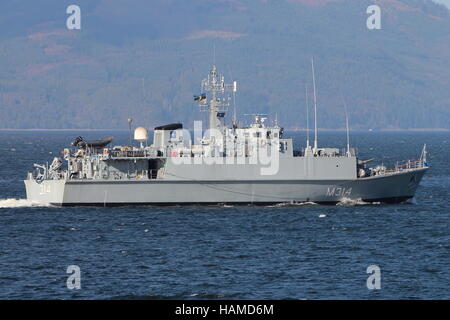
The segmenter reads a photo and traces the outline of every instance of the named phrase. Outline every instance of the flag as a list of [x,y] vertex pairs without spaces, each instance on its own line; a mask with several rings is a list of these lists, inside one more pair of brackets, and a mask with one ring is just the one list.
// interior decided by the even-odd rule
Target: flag
[[203,93],[200,95],[194,95],[193,98],[194,96],[194,101],[198,101],[201,102],[205,100],[206,100],[206,95],[207,94]]

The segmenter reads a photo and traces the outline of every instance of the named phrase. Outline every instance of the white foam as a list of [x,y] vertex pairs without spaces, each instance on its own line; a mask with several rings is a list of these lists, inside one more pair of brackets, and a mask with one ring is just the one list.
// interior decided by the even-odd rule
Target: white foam
[[324,218],[328,215],[324,214],[321,214],[320,213],[319,218]]
[[318,203],[312,202],[283,202],[285,203],[280,203],[273,205],[266,206],[269,208],[279,207],[294,206],[312,205],[316,205]]
[[361,199],[354,199],[344,198],[339,202],[338,201],[337,205],[351,206],[358,205],[368,205],[373,203],[365,202]]
[[9,208],[30,207],[46,207],[51,205],[46,203],[42,203],[26,200],[28,199],[18,199],[10,198],[8,199],[0,199],[0,208]]
[[311,201],[307,202],[299,203],[296,205],[317,205],[317,203],[315,202],[309,202]]

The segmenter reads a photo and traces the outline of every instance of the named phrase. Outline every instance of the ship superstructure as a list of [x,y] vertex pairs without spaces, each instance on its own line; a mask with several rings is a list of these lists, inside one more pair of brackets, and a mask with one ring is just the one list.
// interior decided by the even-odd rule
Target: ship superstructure
[[[148,130],[143,127],[136,128],[134,133],[135,145],[109,147],[112,137],[94,141],[86,141],[80,136],[72,144],[72,148],[63,149],[63,159],[56,157],[50,165],[35,165],[35,172],[30,172],[25,182],[28,200],[59,205],[101,205],[219,203],[262,203],[307,202],[334,203],[347,199],[375,202],[400,202],[413,197],[420,180],[428,167],[425,147],[419,161],[410,161],[391,169],[382,166],[368,167],[370,160],[363,161],[358,159],[355,149],[318,148],[316,125],[314,146],[309,146],[309,140],[303,149],[294,151],[292,139],[284,137],[284,129],[275,121],[269,124],[266,114],[252,114],[253,121],[249,125],[240,127],[234,113],[230,126],[225,123],[226,115],[237,90],[237,82],[227,84],[214,65],[208,75],[202,82],[201,93],[193,98],[208,115],[208,127],[203,130],[200,122],[195,122],[193,132],[184,129],[182,123],[174,123],[154,128],[152,144],[148,145]],[[315,113],[317,107],[315,98]]]

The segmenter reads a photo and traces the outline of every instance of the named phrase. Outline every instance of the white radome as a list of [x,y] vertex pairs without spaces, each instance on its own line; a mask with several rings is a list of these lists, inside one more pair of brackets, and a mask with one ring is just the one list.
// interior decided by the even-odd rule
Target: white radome
[[144,127],[139,127],[135,129],[134,134],[134,140],[141,142],[144,142],[148,140],[148,132],[146,128]]

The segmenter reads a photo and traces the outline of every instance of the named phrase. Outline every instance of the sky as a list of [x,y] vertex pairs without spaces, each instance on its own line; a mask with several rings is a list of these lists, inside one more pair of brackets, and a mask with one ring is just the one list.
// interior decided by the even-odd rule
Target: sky
[[438,3],[440,3],[445,4],[450,10],[450,0],[432,0]]

